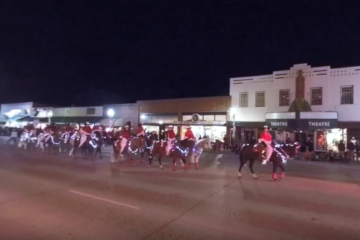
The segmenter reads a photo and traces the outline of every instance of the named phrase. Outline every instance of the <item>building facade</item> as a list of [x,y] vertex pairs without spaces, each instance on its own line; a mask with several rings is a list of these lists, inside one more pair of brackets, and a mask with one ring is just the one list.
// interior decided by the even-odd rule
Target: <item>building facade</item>
[[52,116],[49,120],[53,123],[60,124],[65,124],[65,123],[82,125],[86,122],[89,122],[91,124],[98,123],[103,117],[103,106],[89,106],[87,107],[71,107],[53,108],[52,111]]
[[102,119],[100,123],[104,126],[108,128],[118,128],[123,126],[128,122],[132,123],[131,124],[133,128],[138,126],[139,118],[139,107],[137,103],[131,103],[127,104],[114,104],[104,105],[103,119]]
[[190,125],[196,137],[209,136],[213,140],[217,139],[222,140],[227,131],[226,124],[227,114],[231,101],[230,96],[222,96],[220,97],[192,98],[178,99],[155,100],[145,101],[138,101],[139,113],[139,120],[143,124],[147,131],[155,131],[162,135],[165,131],[167,126],[173,125],[176,133],[182,138],[186,130],[186,126]]
[[29,123],[33,123],[36,125],[48,122],[48,116],[51,116],[52,111],[52,107],[49,107],[48,105],[31,102],[25,102],[21,103],[17,103],[1,104],[0,117],[1,122],[7,127],[22,127]]
[[[288,137],[295,138],[294,132],[306,132],[306,135],[298,136],[296,140],[303,140],[304,136],[314,138],[318,149],[335,149],[334,145],[341,140],[347,141],[352,136],[360,138],[360,115],[357,110],[360,103],[360,95],[355,94],[360,85],[360,67],[337,68],[333,70],[330,66],[318,67],[312,67],[307,64],[296,64],[288,70],[276,71],[268,75],[230,78],[230,94],[232,98],[231,104],[235,110],[234,119],[239,133],[236,137],[246,139],[252,136],[256,137],[261,127],[266,124],[273,128],[278,139],[283,139]],[[321,147],[321,136],[327,136],[326,147]]]

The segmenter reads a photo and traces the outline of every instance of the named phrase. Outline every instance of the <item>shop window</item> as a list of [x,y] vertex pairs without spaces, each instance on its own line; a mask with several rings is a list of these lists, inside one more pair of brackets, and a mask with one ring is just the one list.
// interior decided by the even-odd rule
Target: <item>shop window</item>
[[86,114],[89,115],[94,115],[95,113],[95,108],[87,108],[86,110]]
[[265,93],[264,91],[262,92],[256,92],[255,95],[256,93],[255,98],[255,107],[265,107]]
[[353,99],[354,87],[352,86],[341,86],[341,104],[353,104]]
[[242,93],[240,93],[239,98],[240,101],[239,106],[242,107],[248,107],[248,93],[246,92]]
[[215,120],[215,116],[213,115],[204,115],[203,118],[205,121],[210,121],[210,122]]
[[316,88],[311,88],[311,105],[322,105],[322,87],[318,87]]
[[280,90],[279,93],[279,106],[289,106],[290,104],[290,90],[288,89],[284,90]]
[[224,122],[225,123],[227,119],[226,120],[227,116],[225,115],[215,115],[215,121],[220,122]]

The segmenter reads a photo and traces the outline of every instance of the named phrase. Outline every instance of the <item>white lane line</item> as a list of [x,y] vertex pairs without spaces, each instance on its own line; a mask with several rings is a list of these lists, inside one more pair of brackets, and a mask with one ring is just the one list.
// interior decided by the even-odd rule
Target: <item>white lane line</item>
[[98,200],[114,204],[138,210],[142,209],[141,208],[134,206],[126,204],[125,204],[115,201],[108,199],[103,198],[88,194],[73,190],[69,190],[70,193],[76,194],[90,198],[97,200]]

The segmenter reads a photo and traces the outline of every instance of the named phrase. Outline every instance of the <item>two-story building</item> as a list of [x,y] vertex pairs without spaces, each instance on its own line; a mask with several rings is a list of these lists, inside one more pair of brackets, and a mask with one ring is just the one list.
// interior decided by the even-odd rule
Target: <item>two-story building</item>
[[288,136],[294,140],[305,141],[307,137],[314,139],[316,150],[323,150],[330,149],[337,150],[336,145],[341,140],[347,141],[353,136],[360,140],[360,115],[358,111],[360,103],[360,95],[356,93],[356,89],[360,87],[360,67],[350,67],[333,69],[329,66],[319,67],[312,67],[306,64],[296,64],[288,70],[276,71],[268,75],[230,78],[230,93],[232,100],[233,116],[227,120],[236,122],[236,137],[245,140],[253,136],[257,137],[262,128],[266,124],[273,129],[274,136],[278,140],[285,140]]

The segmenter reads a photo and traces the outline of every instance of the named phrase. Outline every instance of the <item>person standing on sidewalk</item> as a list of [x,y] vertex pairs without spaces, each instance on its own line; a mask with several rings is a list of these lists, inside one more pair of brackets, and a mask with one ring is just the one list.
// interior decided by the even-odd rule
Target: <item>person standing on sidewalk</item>
[[347,145],[348,152],[347,155],[350,159],[350,161],[354,161],[356,159],[354,159],[355,143],[356,141],[354,137],[352,137],[351,141],[348,142]]
[[12,140],[14,143],[15,146],[17,144],[18,132],[16,128],[13,128],[11,132],[11,134],[9,140],[7,142],[8,145]]

